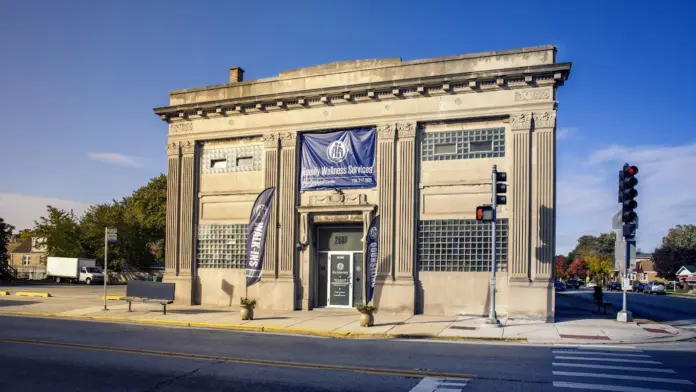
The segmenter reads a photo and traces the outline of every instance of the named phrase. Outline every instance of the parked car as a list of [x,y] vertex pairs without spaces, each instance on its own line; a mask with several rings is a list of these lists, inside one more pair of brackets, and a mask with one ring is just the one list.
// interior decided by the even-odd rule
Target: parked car
[[614,291],[614,290],[618,291],[622,291],[622,287],[621,282],[610,282],[607,286],[607,291]]
[[635,292],[644,292],[644,291],[646,284],[639,282],[635,282],[632,288],[632,291]]
[[665,295],[666,293],[666,289],[665,285],[661,282],[657,281],[653,281],[653,282],[648,283],[646,287],[644,289],[644,293],[651,294],[660,294]]
[[557,281],[554,283],[554,287],[556,291],[566,291],[566,286],[563,282]]
[[572,280],[569,280],[565,283],[568,289],[573,288],[578,289],[580,288],[580,284],[578,280],[570,279]]

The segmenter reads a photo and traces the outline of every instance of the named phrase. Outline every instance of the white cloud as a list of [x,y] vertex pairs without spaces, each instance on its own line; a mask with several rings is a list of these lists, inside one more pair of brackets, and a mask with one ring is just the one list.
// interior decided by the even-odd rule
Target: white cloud
[[6,193],[0,193],[0,216],[9,224],[15,226],[17,230],[34,228],[34,220],[38,220],[42,216],[46,216],[47,211],[46,206],[48,205],[65,210],[72,210],[79,217],[85,212],[91,203],[37,196]]
[[574,247],[578,237],[584,234],[596,234],[611,231],[611,218],[620,209],[617,198],[618,182],[618,172],[625,162],[638,166],[638,205],[637,212],[640,219],[636,246],[644,251],[651,251],[661,243],[662,238],[670,228],[678,224],[693,223],[696,219],[696,182],[683,180],[684,173],[690,173],[692,168],[696,167],[696,143],[678,146],[610,146],[596,151],[587,159],[574,158],[575,162],[564,162],[566,170],[559,170],[557,187],[558,197],[558,230],[557,239],[557,253],[566,253]]
[[562,127],[557,129],[556,136],[557,140],[564,140],[572,138],[576,135],[578,129],[573,127]]
[[135,168],[143,166],[143,158],[125,155],[117,153],[96,152],[92,152],[87,154],[90,159],[106,163],[111,164]]

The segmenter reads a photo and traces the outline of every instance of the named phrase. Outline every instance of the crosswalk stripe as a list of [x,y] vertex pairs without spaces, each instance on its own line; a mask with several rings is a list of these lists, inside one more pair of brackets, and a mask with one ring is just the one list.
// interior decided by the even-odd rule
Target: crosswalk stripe
[[410,390],[410,392],[434,392],[441,391],[443,392],[448,391],[460,391],[467,386],[468,382],[467,380],[445,379],[434,378],[426,377],[421,380],[417,385]]
[[554,366],[563,367],[590,368],[595,369],[623,370],[648,372],[665,373],[673,374],[677,372],[671,369],[654,368],[650,368],[629,366],[623,366],[601,365],[578,363],[569,363],[555,362],[551,364]]
[[619,392],[678,392],[678,391],[658,389],[646,388],[630,387],[626,387],[614,385],[591,384],[585,383],[563,382],[554,381],[552,386],[557,387],[578,389],[593,390],[597,390]]
[[650,358],[650,355],[640,354],[631,354],[615,353],[611,353],[595,351],[581,351],[583,352],[575,351],[566,351],[558,350],[552,352],[553,354],[576,355],[595,355],[614,356],[621,357]]
[[585,357],[561,356],[555,356],[554,359],[559,359],[581,361],[595,361],[618,362],[633,363],[652,364],[661,365],[662,363],[657,361],[647,360],[624,359],[622,358],[607,358]]
[[553,371],[553,374],[559,376],[582,377],[586,377],[605,378],[623,380],[643,381],[668,383],[688,385],[693,385],[692,381],[681,379],[674,379],[654,377],[633,376],[627,375],[603,374],[595,373],[575,372]]

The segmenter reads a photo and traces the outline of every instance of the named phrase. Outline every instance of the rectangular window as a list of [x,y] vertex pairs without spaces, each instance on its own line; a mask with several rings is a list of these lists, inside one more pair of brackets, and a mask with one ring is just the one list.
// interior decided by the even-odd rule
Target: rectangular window
[[213,169],[223,169],[227,168],[227,160],[225,159],[212,159],[210,162],[210,167]]
[[245,268],[245,263],[246,233],[247,224],[230,224],[226,225],[218,224],[212,224],[208,225],[200,225],[198,229],[197,258],[198,268]]
[[457,147],[456,143],[450,143],[446,144],[436,144],[434,147],[434,153],[438,155],[443,154],[456,154],[457,152]]
[[469,144],[469,151],[470,153],[479,152],[491,152],[493,148],[492,147],[492,140],[487,140],[483,141],[470,141]]
[[24,255],[22,258],[22,265],[25,266],[30,266],[31,262],[31,256],[29,255]]
[[252,166],[253,164],[253,157],[251,156],[247,156],[243,157],[237,157],[236,162],[236,166]]

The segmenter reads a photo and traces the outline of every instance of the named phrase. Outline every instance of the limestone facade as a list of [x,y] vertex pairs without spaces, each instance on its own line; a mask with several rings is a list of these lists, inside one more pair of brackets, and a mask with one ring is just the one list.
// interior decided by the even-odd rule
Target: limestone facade
[[[323,273],[317,235],[319,227],[362,228],[363,236],[373,216],[381,216],[378,272],[374,301],[381,313],[486,314],[489,301],[490,261],[490,225],[475,221],[475,206],[490,203],[491,166],[508,174],[508,203],[499,207],[497,314],[553,320],[553,258],[555,251],[555,167],[557,89],[568,79],[571,63],[557,63],[555,46],[540,47],[411,61],[394,58],[340,62],[283,72],[276,77],[243,82],[241,67],[231,68],[230,83],[170,92],[170,105],[153,109],[168,126],[168,183],[165,281],[177,282],[177,303],[234,306],[245,293],[244,247],[246,224],[256,196],[269,185],[276,188],[261,282],[248,289],[248,295],[257,299],[260,309],[310,310],[321,305],[323,292],[317,283]],[[371,188],[307,191],[299,191],[300,134],[367,127],[376,130],[376,186]]]

